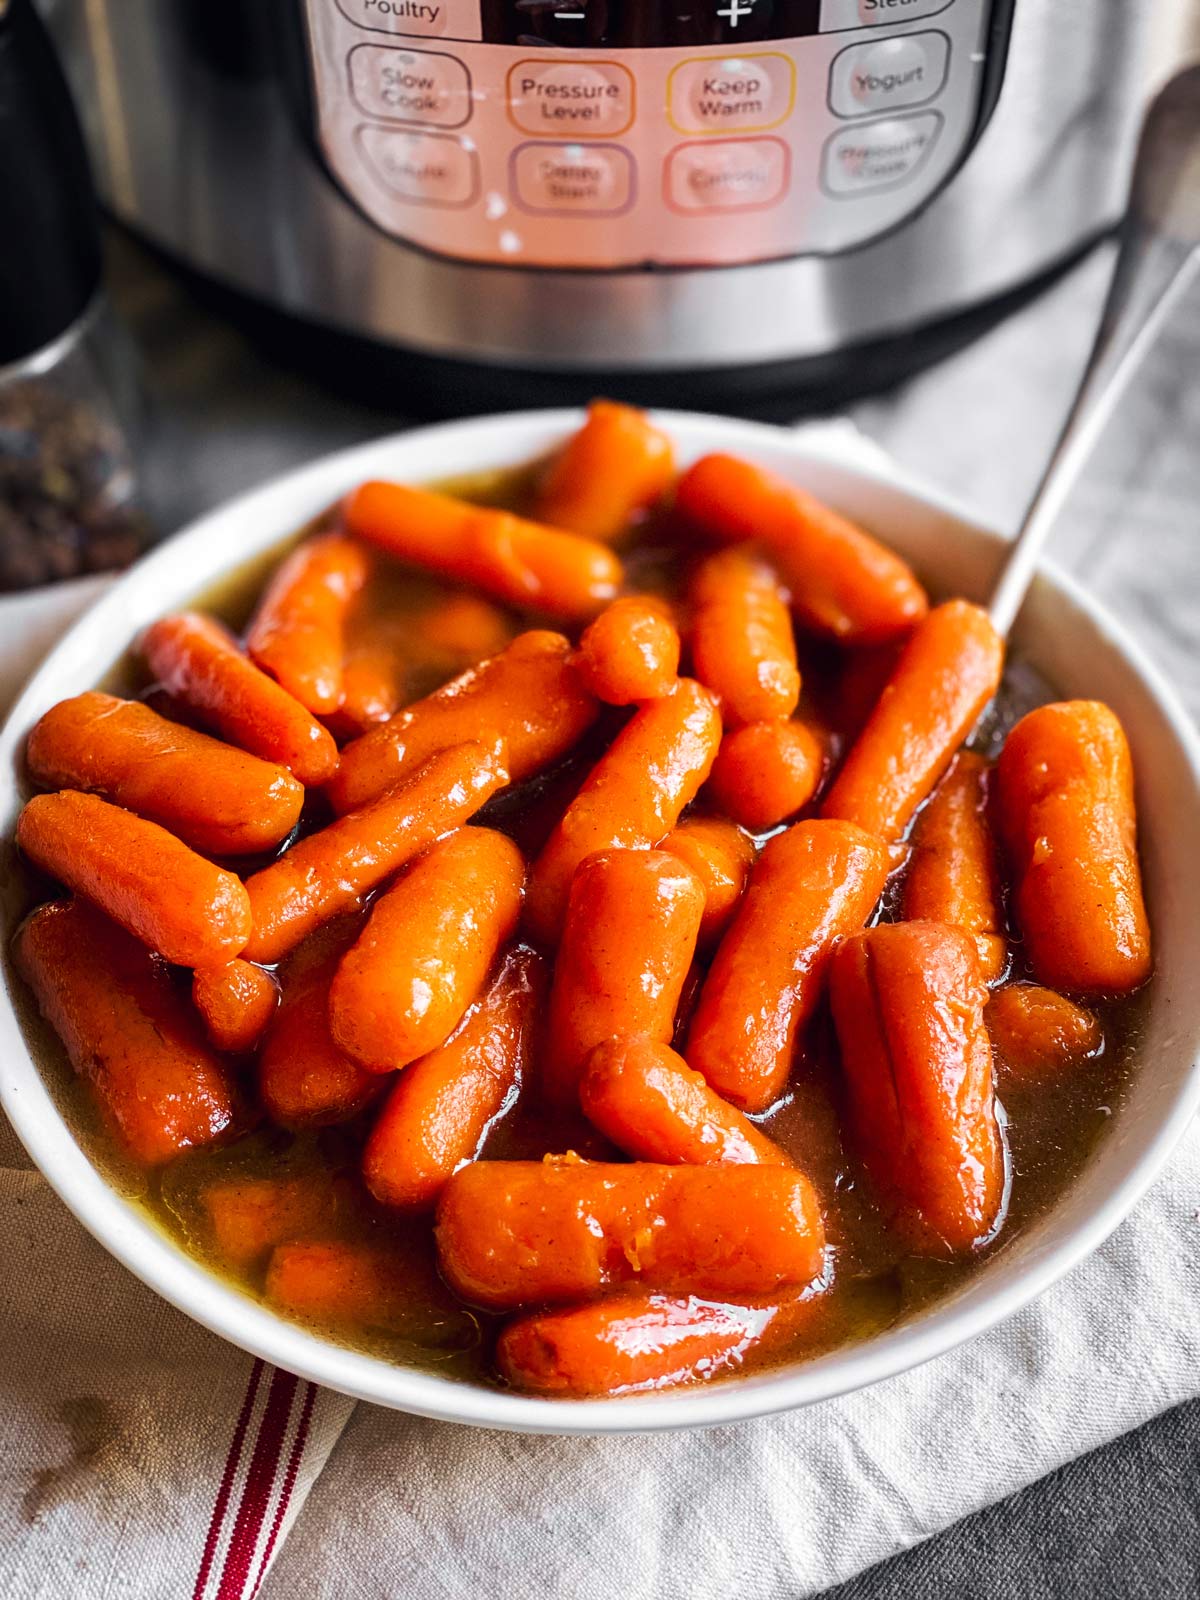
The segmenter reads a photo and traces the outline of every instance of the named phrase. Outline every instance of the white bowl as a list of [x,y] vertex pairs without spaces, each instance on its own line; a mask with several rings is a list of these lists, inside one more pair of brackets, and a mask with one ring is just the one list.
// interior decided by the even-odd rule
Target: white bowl
[[[1103,1142],[1057,1205],[946,1300],[870,1341],[776,1371],[670,1393],[594,1401],[543,1401],[399,1367],[321,1339],[277,1317],[193,1260],[105,1182],[78,1146],[35,1067],[12,1004],[15,974],[5,965],[6,1001],[0,1005],[0,1099],[31,1156],[71,1210],[112,1253],[167,1300],[237,1345],[306,1378],[377,1403],[430,1417],[531,1432],[601,1433],[720,1424],[808,1404],[863,1387],[932,1358],[1009,1316],[1095,1249],[1126,1215],[1159,1172],[1200,1102],[1200,988],[1194,976],[1199,957],[1200,855],[1194,848],[1200,814],[1200,744],[1172,692],[1121,628],[1067,577],[1048,568],[1029,597],[1013,646],[1064,695],[1105,699],[1128,731],[1136,762],[1144,868],[1158,957],[1138,1070]],[[549,448],[580,420],[577,412],[541,412],[475,420],[420,430],[337,453],[254,491],[201,519],[140,562],[67,632],[28,684],[0,736],[0,833],[10,840],[21,801],[21,756],[28,728],[53,702],[100,682],[145,623],[188,602],[221,574],[274,547],[361,479],[378,476],[417,481],[520,463]],[[806,485],[896,546],[939,591],[983,598],[999,562],[1003,541],[973,525],[943,497],[886,465],[865,469],[774,427],[680,413],[662,413],[684,462],[713,449],[737,451]]]

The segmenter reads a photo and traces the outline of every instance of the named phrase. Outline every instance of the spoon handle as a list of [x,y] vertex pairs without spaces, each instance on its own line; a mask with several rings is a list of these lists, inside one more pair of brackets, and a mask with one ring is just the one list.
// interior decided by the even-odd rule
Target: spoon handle
[[1052,455],[998,579],[988,609],[998,633],[1007,635],[1021,608],[1052,527],[1147,354],[1200,275],[1200,67],[1190,67],[1170,81],[1151,105],[1139,144],[1128,211],[1122,225],[1119,252],[1108,299],[1080,386]]

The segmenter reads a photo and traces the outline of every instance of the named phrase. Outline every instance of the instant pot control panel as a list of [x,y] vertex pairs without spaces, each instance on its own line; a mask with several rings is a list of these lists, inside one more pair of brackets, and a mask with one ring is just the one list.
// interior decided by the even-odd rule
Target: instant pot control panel
[[379,227],[399,240],[464,261],[565,268],[693,267],[842,252],[875,238],[911,217],[951,175],[977,135],[986,86],[998,79],[1011,0],[305,0],[315,136],[340,187]]

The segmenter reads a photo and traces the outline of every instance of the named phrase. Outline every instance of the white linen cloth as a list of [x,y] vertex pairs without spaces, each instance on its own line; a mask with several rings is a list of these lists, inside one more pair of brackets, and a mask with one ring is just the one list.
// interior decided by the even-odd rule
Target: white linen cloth
[[[604,1593],[625,1600],[792,1600],[821,1591],[1200,1392],[1200,1128],[1194,1127],[1152,1193],[1099,1252],[1040,1300],[990,1334],[914,1372],[809,1411],[699,1433],[597,1440],[528,1438],[427,1422],[347,1400],[258,1363],[176,1313],[112,1260],[62,1206],[0,1121],[0,1592],[9,1600],[217,1600],[399,1597],[426,1600],[502,1595],[508,1600],[589,1600]],[[7,698],[53,637],[96,590],[95,581],[0,604],[0,689]],[[839,450],[867,448],[836,428],[825,440]]]

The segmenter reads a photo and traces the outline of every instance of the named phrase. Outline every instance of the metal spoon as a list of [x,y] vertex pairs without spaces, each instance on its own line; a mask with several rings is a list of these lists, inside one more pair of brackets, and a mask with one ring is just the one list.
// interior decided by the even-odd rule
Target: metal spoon
[[998,580],[988,610],[998,633],[1006,635],[1017,617],[1035,573],[1047,536],[1136,373],[1171,317],[1200,275],[1200,66],[1193,66],[1174,76],[1153,101],[1145,119],[1134,168],[1129,207],[1122,225],[1114,276],[1095,341],[1080,386],[1050,460]]

